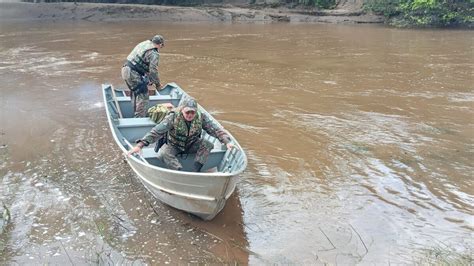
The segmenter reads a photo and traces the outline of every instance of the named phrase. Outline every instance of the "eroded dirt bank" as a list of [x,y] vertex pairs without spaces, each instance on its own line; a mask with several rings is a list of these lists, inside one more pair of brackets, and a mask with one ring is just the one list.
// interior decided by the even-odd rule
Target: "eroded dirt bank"
[[266,23],[279,22],[302,23],[380,23],[384,21],[382,17],[369,14],[365,14],[358,9],[349,8],[345,7],[331,11],[307,11],[288,9],[254,9],[229,6],[219,7],[187,7],[165,6],[137,5],[118,4],[72,3],[0,3],[0,20],[71,20],[104,21],[141,20],[179,22],[217,22],[240,23]]

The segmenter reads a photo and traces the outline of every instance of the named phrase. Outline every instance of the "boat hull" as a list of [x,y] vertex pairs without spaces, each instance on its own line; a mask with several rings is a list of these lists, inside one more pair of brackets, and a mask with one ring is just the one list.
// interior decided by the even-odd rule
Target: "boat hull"
[[[158,199],[164,203],[177,209],[185,211],[197,216],[205,220],[211,220],[223,209],[226,201],[234,191],[238,178],[237,176],[230,176],[220,177],[204,175],[197,177],[192,175],[169,173],[151,168],[144,168],[140,163],[133,159],[133,157],[127,159],[129,164],[138,177],[142,184]],[[223,195],[223,197],[213,197],[213,195]]]
[[[240,148],[233,151],[226,150],[215,140],[215,149],[211,155],[213,159],[205,165],[205,170],[213,169],[213,172],[203,172],[179,171],[168,169],[156,158],[157,154],[151,148],[147,149],[146,156],[125,156],[128,163],[135,173],[140,181],[157,199],[170,206],[197,216],[205,220],[211,220],[224,208],[226,201],[235,190],[239,174],[245,169],[247,162],[245,154],[236,140],[230,134],[232,141]],[[130,113],[128,104],[132,105],[130,99],[124,94],[118,98],[115,94],[119,91],[113,91],[112,85],[103,85],[102,87],[109,125],[115,141],[125,155],[136,138],[154,126],[142,118],[123,117],[119,112],[122,107],[125,113]],[[172,89],[168,90],[180,96],[187,95],[175,83],[167,84]],[[193,155],[181,159],[183,166],[192,165]],[[175,104],[179,101],[179,98],[167,97],[169,102]],[[165,96],[156,96],[166,98]]]

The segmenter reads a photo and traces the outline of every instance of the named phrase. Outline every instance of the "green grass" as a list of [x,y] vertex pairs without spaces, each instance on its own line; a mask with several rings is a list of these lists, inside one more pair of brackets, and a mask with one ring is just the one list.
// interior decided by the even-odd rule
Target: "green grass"
[[458,251],[451,247],[445,245],[443,246],[439,246],[427,249],[425,249],[421,257],[415,260],[415,264],[420,265],[464,265],[468,266],[474,264],[474,259],[472,250],[468,249],[463,252]]

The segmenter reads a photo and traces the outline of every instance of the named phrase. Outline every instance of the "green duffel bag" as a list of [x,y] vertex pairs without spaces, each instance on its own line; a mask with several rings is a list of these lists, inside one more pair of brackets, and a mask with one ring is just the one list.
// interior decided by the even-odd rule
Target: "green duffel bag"
[[150,119],[156,123],[160,123],[172,109],[170,105],[168,104],[158,104],[154,106],[150,108],[149,108],[147,112]]

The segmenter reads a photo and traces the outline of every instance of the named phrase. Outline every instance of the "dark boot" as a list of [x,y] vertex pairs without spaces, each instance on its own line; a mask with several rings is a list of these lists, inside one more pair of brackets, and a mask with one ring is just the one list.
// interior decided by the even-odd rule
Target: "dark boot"
[[199,162],[194,162],[195,171],[198,172],[200,172],[203,166],[204,165]]

